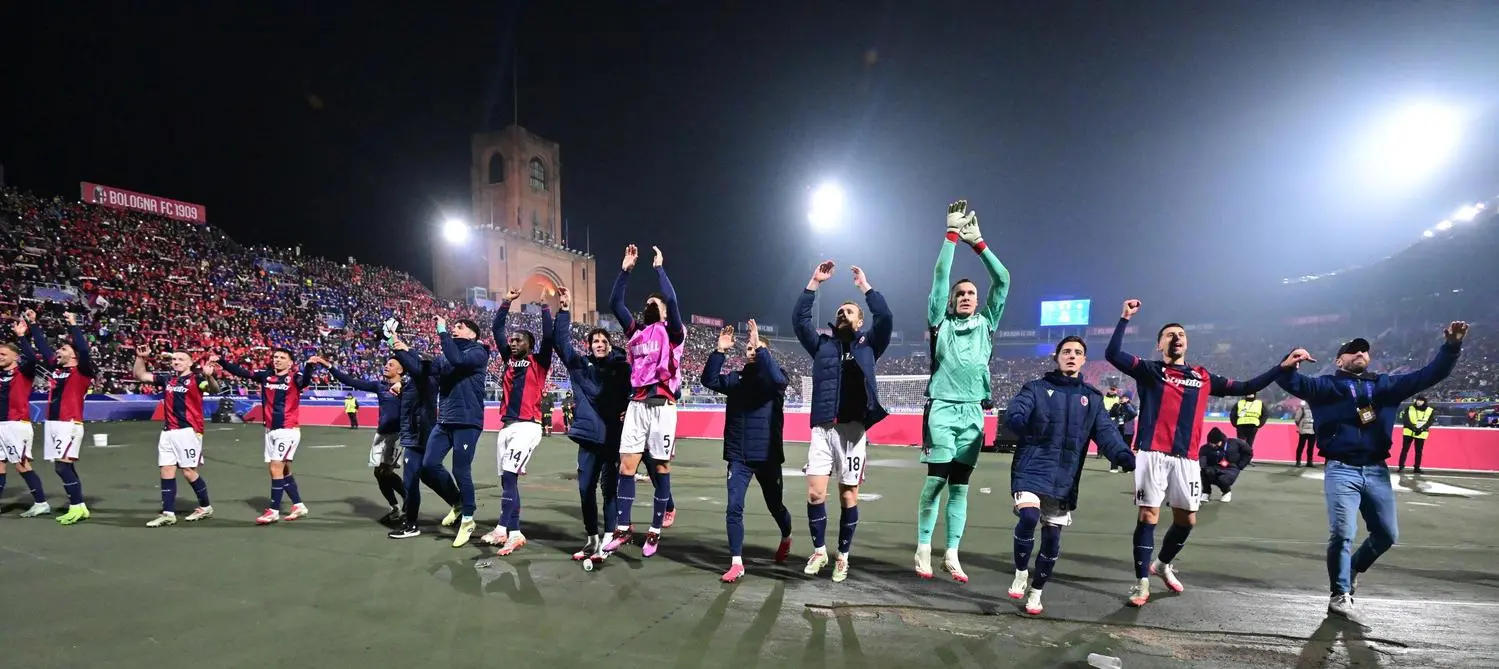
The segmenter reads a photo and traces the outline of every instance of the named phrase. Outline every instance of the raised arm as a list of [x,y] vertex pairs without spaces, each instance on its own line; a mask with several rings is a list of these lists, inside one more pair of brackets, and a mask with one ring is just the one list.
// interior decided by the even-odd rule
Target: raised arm
[[548,305],[543,304],[541,310],[541,325],[542,331],[541,342],[535,355],[539,363],[545,368],[550,369],[552,362],[556,339],[556,330],[553,316]]
[[740,378],[734,375],[721,373],[726,360],[725,354],[720,351],[714,351],[707,357],[700,379],[701,385],[715,392],[726,395],[740,385]]
[[1403,400],[1439,383],[1450,375],[1459,359],[1461,352],[1461,342],[1467,331],[1467,324],[1463,322],[1452,322],[1448,327],[1446,332],[1447,338],[1434,357],[1427,365],[1416,371],[1404,374],[1389,375],[1386,396]]
[[994,253],[980,239],[979,246],[975,247],[990,276],[991,283],[987,297],[983,307],[983,311],[991,331],[997,328],[1006,306],[1010,282],[1010,275],[1007,268],[1003,265]]
[[875,290],[871,289],[865,292],[866,302],[872,318],[872,323],[869,342],[876,359],[881,358],[888,348],[893,335],[893,314],[882,294]]
[[519,290],[511,289],[500,303],[493,318],[491,332],[501,357],[508,360],[510,356],[510,352],[506,342],[506,327],[511,306],[513,302],[519,295]]
[[1035,396],[1030,383],[1026,384],[1013,396],[1008,405],[1004,417],[1005,425],[1010,431],[1023,438],[1027,433],[1032,413],[1035,407]]
[[218,381],[215,366],[212,362],[199,365],[198,372],[200,390],[207,395],[216,395],[220,392],[221,387]]
[[862,269],[856,266],[849,267],[854,275],[855,285],[865,296],[871,322],[869,344],[876,359],[880,358],[888,348],[893,334],[893,315],[884,297],[877,291],[872,288],[867,276]]
[[1294,367],[1282,370],[1275,383],[1286,392],[1291,395],[1307,401],[1311,404],[1324,404],[1333,402],[1338,399],[1337,386],[1331,377],[1324,376],[1318,377],[1311,377],[1300,374]]
[[[39,358],[46,365],[50,367],[56,364],[55,352],[48,341],[44,330],[35,324],[31,324],[29,328],[29,337],[20,337],[17,342],[21,346],[23,355],[35,359]],[[35,345],[35,350],[31,350],[31,345]]]
[[1141,360],[1135,355],[1122,351],[1122,342],[1131,318],[1139,309],[1141,304],[1139,300],[1131,299],[1125,301],[1121,317],[1117,324],[1105,351],[1105,358],[1113,367],[1135,378],[1145,370]]
[[551,346],[556,355],[567,369],[577,369],[584,361],[574,348],[571,339],[571,324],[569,306],[566,296],[566,288],[562,289],[564,296],[553,325],[554,333],[552,337]]
[[756,363],[763,382],[777,389],[784,389],[789,386],[789,379],[780,365],[774,358],[769,348],[759,348],[756,353]]
[[[383,388],[382,384],[378,382],[351,376],[333,366],[329,365],[327,368],[330,374],[342,385],[361,391],[377,393]],[[311,368],[313,363],[309,362],[306,368]],[[401,365],[405,366],[404,361]]]
[[149,371],[146,366],[146,360],[151,353],[150,349],[144,346],[136,346],[136,358],[133,365],[132,374],[136,380],[146,383],[150,383],[158,386],[163,385],[155,374]]
[[393,354],[406,373],[415,379],[433,375],[432,371],[417,354],[403,344],[398,347],[393,347]]
[[[307,389],[312,383],[312,378],[318,365],[309,361],[302,366],[300,372],[297,376],[296,382],[298,389]],[[328,366],[331,372],[331,365]],[[370,391],[374,393],[379,391]]]
[[444,329],[439,332],[439,337],[443,358],[450,367],[456,370],[463,371],[481,370],[487,366],[489,359],[489,351],[482,345],[473,346],[466,351],[459,348],[450,333]]
[[949,229],[955,223],[959,223],[958,237],[979,255],[991,278],[991,285],[983,310],[991,332],[996,328],[1005,308],[1010,282],[1008,271],[988,247],[982,236],[976,212],[970,212],[960,219],[954,219],[953,210],[961,204],[966,209],[966,201],[961,201],[949,208]]
[[1241,381],[1231,380],[1215,374],[1209,374],[1210,386],[1210,395],[1215,396],[1242,396],[1257,392],[1276,382],[1286,370],[1290,369],[1294,370],[1301,361],[1312,361],[1308,353],[1303,349],[1297,349],[1285,357],[1280,363],[1256,377],[1247,381]]
[[87,338],[83,330],[76,322],[74,315],[70,311],[67,315],[69,339],[77,357],[79,371],[86,376],[94,377],[99,374],[95,363],[92,359],[92,352]]
[[232,375],[239,378],[263,382],[266,375],[263,371],[252,371],[241,366],[233,362],[226,356],[220,356],[219,365],[223,370]]
[[950,295],[950,272],[956,246],[957,232],[949,232],[942,243],[933,274],[933,279],[928,302],[928,324],[934,327],[939,325],[946,317]]
[[635,326],[633,317],[625,302],[625,296],[630,274],[638,258],[638,248],[632,244],[626,247],[621,272],[617,277],[611,290],[609,301],[609,307],[622,329],[627,335],[633,332]]
[[672,344],[678,345],[685,341],[686,333],[685,323],[681,315],[676,294],[664,268],[664,256],[658,247],[652,247],[654,252],[653,265],[657,273],[660,291],[666,304],[666,313],[662,315],[666,320],[669,339]]
[[798,339],[808,354],[815,357],[820,341],[820,336],[812,318],[812,311],[820,284],[832,277],[836,264],[831,260],[826,260],[817,266],[795,305],[793,313],[793,328]]

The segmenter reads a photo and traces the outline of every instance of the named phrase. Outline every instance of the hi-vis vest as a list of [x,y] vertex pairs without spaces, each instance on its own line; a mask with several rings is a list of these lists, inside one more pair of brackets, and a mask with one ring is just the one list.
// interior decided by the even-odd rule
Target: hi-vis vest
[[[1425,409],[1419,409],[1413,405],[1408,406],[1406,410],[1409,422],[1418,425],[1425,425],[1430,418],[1434,408],[1428,404]],[[1408,427],[1403,430],[1404,436],[1420,439],[1427,439],[1429,432],[1429,428],[1418,433]]]
[[1253,401],[1245,400],[1239,400],[1237,407],[1238,418],[1236,424],[1241,425],[1253,425],[1258,426],[1263,409],[1263,401],[1257,399]]
[[357,412],[358,408],[357,400],[350,398],[346,398],[344,405],[346,413],[353,413]]
[[1119,396],[1114,396],[1104,395],[1104,408],[1105,412],[1110,411],[1119,400]]

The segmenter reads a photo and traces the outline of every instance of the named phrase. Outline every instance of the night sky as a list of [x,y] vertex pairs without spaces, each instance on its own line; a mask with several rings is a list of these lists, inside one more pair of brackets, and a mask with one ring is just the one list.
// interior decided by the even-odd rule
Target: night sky
[[[685,311],[788,325],[792,302],[819,255],[864,267],[895,308],[898,329],[918,332],[947,201],[966,196],[979,213],[986,238],[1014,274],[1005,327],[1034,327],[1039,298],[1093,297],[1095,324],[1111,324],[1120,298],[1137,295],[1185,320],[1244,291],[1265,297],[1283,276],[1335,269],[1395,253],[1466,201],[1499,195],[1499,14],[1493,3],[1047,2],[849,2],[442,2],[443,11],[417,11],[397,3],[14,2],[1,4],[0,163],[10,186],[73,197],[84,180],[207,205],[210,220],[242,243],[297,244],[320,255],[394,266],[430,280],[430,246],[442,212],[469,206],[469,135],[514,122],[513,70],[519,70],[519,124],[562,145],[563,210],[573,247],[592,246],[605,295],[625,243],[662,246]],[[1424,99],[1460,110],[1465,122],[1456,152],[1434,173],[1389,177],[1404,161],[1366,152],[1374,124],[1403,105]],[[841,228],[815,233],[805,219],[809,189],[831,179],[847,189],[851,209]],[[954,276],[982,274],[976,258],[960,256]],[[834,278],[834,298],[854,295],[847,271]],[[637,279],[632,303],[655,286]]]

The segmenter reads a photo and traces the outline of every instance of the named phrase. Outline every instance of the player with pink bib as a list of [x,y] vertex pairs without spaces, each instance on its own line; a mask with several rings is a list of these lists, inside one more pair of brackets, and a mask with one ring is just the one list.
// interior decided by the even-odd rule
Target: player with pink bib
[[652,522],[642,549],[643,556],[649,557],[655,554],[670,501],[670,462],[673,456],[677,405],[681,390],[681,364],[685,346],[686,332],[674,291],[663,267],[663,254],[654,246],[654,265],[660,284],[660,292],[649,295],[640,321],[636,321],[625,305],[625,291],[630,273],[638,258],[638,248],[630,244],[626,249],[621,272],[611,291],[610,307],[628,337],[627,355],[631,371],[632,394],[625,415],[621,439],[616,528],[603,552],[613,552],[629,542],[633,532],[631,514],[636,488],[635,472],[646,452],[656,471]]

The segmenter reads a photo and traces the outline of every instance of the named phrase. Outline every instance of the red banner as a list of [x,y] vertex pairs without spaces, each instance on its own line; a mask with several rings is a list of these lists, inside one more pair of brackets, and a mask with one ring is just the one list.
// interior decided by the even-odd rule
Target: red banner
[[690,318],[691,325],[701,325],[720,328],[724,326],[723,319],[704,316],[696,314],[692,314]]
[[86,182],[81,182],[81,198],[83,202],[121,209],[133,210],[199,224],[206,224],[206,207],[196,204],[178,201]]

